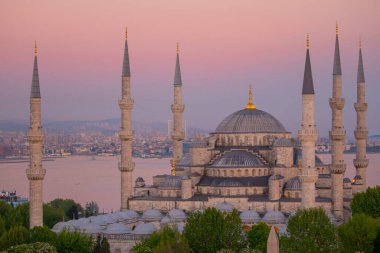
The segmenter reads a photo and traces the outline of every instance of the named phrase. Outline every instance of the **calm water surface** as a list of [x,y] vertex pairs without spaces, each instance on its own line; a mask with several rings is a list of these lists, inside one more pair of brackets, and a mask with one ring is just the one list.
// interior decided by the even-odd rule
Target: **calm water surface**
[[[43,166],[47,171],[44,182],[44,201],[47,202],[58,197],[63,198],[71,198],[83,205],[89,201],[96,201],[99,205],[100,209],[106,211],[117,210],[120,206],[120,173],[117,166],[118,161],[118,157],[96,157],[95,160],[89,156],[72,156],[65,158],[60,158],[53,161],[44,162]],[[0,190],[17,190],[17,193],[23,196],[28,196],[28,183],[25,172],[28,163],[8,163],[6,164],[0,164]],[[136,177],[143,177],[148,185],[152,183],[152,176],[159,174],[170,174],[170,158],[164,159],[134,159],[136,165],[133,175],[134,181]],[[370,164],[367,173],[368,186],[380,185],[380,154],[367,154],[370,160]],[[348,154],[344,156],[347,164],[346,176],[352,179],[355,174],[355,169],[353,165],[354,154]],[[330,163],[330,155],[320,155],[321,159],[326,163]]]

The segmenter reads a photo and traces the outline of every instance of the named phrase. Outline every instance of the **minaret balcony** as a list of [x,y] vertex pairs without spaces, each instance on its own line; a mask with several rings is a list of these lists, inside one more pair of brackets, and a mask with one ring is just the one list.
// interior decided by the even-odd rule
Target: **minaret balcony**
[[298,136],[301,142],[306,141],[311,141],[315,142],[317,140],[318,136],[318,130],[314,129],[302,129],[298,131]]
[[42,142],[43,138],[43,133],[41,129],[30,129],[27,134],[28,143],[29,142],[31,143]]
[[120,140],[125,141],[127,141],[132,140],[133,136],[133,131],[129,130],[122,130],[119,132],[119,136]]
[[122,111],[124,109],[131,110],[133,109],[134,101],[133,99],[124,98],[119,100],[119,107]]
[[28,180],[43,180],[46,173],[46,170],[41,168],[37,169],[32,169],[30,168],[26,170],[26,172]]
[[345,103],[345,99],[343,98],[331,98],[330,97],[329,102],[331,109],[333,109],[342,110],[344,107]]
[[366,103],[355,103],[354,105],[356,112],[366,112],[368,108],[368,104]]
[[135,167],[135,163],[132,161],[122,161],[118,163],[119,170],[123,172],[124,171],[131,172],[133,171]]
[[184,110],[185,106],[181,104],[173,104],[172,106],[171,104],[171,109],[173,113],[178,112],[182,113]]
[[335,129],[331,131],[329,131],[330,139],[336,141],[341,141],[345,140],[345,137],[346,133],[344,129]]
[[185,135],[183,131],[173,131],[171,134],[172,139],[176,141],[181,141],[183,140]]
[[366,139],[367,139],[368,133],[368,131],[364,130],[355,130],[354,132],[355,138],[359,140]]
[[354,159],[354,164],[355,168],[367,168],[369,164],[369,159],[365,158],[358,158]]
[[340,164],[330,164],[329,167],[331,173],[334,174],[344,174],[346,170],[346,164],[342,164],[344,163]]

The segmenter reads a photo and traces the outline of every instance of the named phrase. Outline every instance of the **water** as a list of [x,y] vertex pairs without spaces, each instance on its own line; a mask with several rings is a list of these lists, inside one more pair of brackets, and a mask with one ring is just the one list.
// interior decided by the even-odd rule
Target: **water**
[[[53,161],[44,162],[43,166],[47,171],[44,182],[44,201],[47,202],[57,198],[71,198],[83,205],[87,202],[91,201],[95,201],[99,204],[100,210],[109,211],[120,209],[120,173],[117,166],[118,161],[116,157],[98,157],[94,160],[89,156],[72,156],[65,158],[60,158]],[[28,183],[25,172],[28,163],[0,163],[0,189],[13,190],[17,190],[18,195],[28,196]],[[138,177],[143,177],[148,185],[152,183],[152,176],[159,174],[170,174],[170,159],[138,159],[134,159],[136,165],[133,175],[133,181]],[[380,171],[377,166],[380,164],[380,154],[368,154],[370,162],[367,172],[367,182],[369,186],[380,185]],[[346,176],[352,179],[355,174],[355,169],[352,162],[356,154],[346,154],[344,158],[347,164]],[[319,155],[325,163],[329,163],[330,159],[330,154]]]

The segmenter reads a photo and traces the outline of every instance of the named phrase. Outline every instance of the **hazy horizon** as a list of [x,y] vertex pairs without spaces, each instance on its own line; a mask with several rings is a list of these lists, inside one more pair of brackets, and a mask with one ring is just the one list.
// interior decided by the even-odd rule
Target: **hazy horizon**
[[248,97],[248,85],[252,82],[254,102],[258,108],[270,113],[281,121],[287,130],[295,134],[300,127],[301,113],[301,93],[305,56],[305,34],[310,31],[311,41],[311,59],[316,95],[316,123],[321,136],[327,136],[331,125],[331,110],[328,104],[332,91],[332,73],[336,20],[340,28],[339,35],[343,77],[343,94],[346,99],[344,111],[344,124],[347,134],[351,137],[356,124],[356,113],[352,104],[356,101],[356,76],[358,57],[358,38],[362,38],[367,101],[368,105],[367,124],[370,134],[380,133],[380,118],[376,109],[380,107],[379,91],[380,67],[380,33],[378,27],[380,23],[380,2],[375,0],[359,1],[348,0],[330,1],[324,0],[315,2],[299,0],[277,3],[265,1],[127,1],[47,1],[37,0],[19,2],[3,0],[0,4],[0,26],[3,40],[0,49],[0,108],[0,121],[29,120],[29,96],[33,64],[33,46],[36,39],[39,49],[39,68],[42,102],[43,118],[56,121],[79,120],[98,120],[121,117],[118,102],[121,91],[121,72],[124,47],[124,29],[128,26],[128,38],[132,80],[132,96],[135,101],[133,120],[139,122],[164,122],[172,118],[170,107],[172,100],[176,42],[180,41],[180,53],[185,109],[184,118],[189,126],[213,130],[227,115],[244,108]]

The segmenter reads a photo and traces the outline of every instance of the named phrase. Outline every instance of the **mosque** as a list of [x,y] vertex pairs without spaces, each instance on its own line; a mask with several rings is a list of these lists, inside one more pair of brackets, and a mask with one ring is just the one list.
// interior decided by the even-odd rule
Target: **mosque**
[[[332,96],[329,101],[332,112],[332,127],[330,133],[332,152],[331,164],[324,164],[315,153],[315,148],[318,137],[314,116],[314,91],[308,35],[303,83],[300,87],[302,106],[302,122],[297,137],[292,137],[280,121],[269,113],[259,109],[253,104],[251,87],[249,88],[248,103],[240,110],[230,114],[206,137],[199,136],[191,145],[189,153],[184,155],[183,148],[184,133],[182,116],[185,107],[182,98],[182,83],[179,52],[177,48],[174,82],[174,97],[171,109],[173,113],[173,128],[171,132],[173,143],[172,169],[170,175],[153,175],[153,185],[146,185],[144,179],[140,177],[132,183],[132,174],[135,168],[132,156],[132,142],[131,113],[134,103],[131,94],[131,77],[127,36],[126,32],[125,47],[122,74],[122,90],[119,105],[121,112],[121,128],[119,134],[121,145],[121,158],[118,165],[121,175],[121,208],[119,212],[60,223],[54,226],[53,231],[58,232],[64,229],[81,231],[86,234],[101,234],[108,238],[113,252],[128,252],[137,241],[163,226],[168,224],[183,230],[188,213],[214,207],[227,213],[237,208],[244,225],[251,225],[261,221],[277,226],[285,232],[287,218],[301,208],[323,207],[332,221],[336,223],[344,222],[351,215],[350,204],[353,195],[366,189],[366,169],[368,165],[366,154],[367,131],[366,120],[365,82],[361,46],[359,48],[359,57],[357,77],[357,102],[354,106],[357,113],[357,126],[355,132],[357,148],[356,158],[353,162],[356,168],[356,175],[354,179],[344,178],[346,165],[343,156],[345,133],[342,121],[342,113],[345,103],[342,93],[342,76],[339,47],[338,27],[336,33],[333,71]],[[27,174],[30,184],[30,227],[42,226],[42,183],[46,171],[42,168],[41,159],[42,134],[40,105],[41,101],[38,76],[37,49],[35,49],[35,56],[31,96],[31,125],[28,135],[31,150],[30,165]]]

